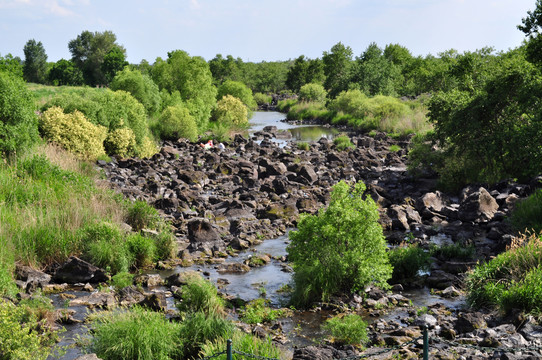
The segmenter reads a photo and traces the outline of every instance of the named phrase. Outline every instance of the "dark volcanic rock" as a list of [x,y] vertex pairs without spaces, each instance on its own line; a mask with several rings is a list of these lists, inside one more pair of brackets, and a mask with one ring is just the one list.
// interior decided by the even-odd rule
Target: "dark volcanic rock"
[[94,283],[107,282],[109,279],[105,271],[89,263],[74,256],[72,256],[63,264],[58,268],[53,277],[53,280],[58,283],[66,283],[70,284],[79,283],[87,283],[85,282]]

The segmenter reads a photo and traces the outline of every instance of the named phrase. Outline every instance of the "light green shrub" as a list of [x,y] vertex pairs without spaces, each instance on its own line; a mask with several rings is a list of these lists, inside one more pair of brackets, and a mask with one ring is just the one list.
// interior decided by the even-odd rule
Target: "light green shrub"
[[126,219],[127,223],[133,227],[134,231],[139,231],[146,228],[149,229],[156,229],[160,222],[160,217],[158,211],[153,207],[144,201],[138,200],[129,205]]
[[254,324],[273,321],[280,317],[284,316],[284,311],[277,309],[273,309],[268,306],[269,301],[263,298],[259,298],[249,302],[245,307],[242,314],[241,320],[249,324]]
[[248,111],[246,106],[242,102],[242,101],[230,95],[227,95],[217,102],[217,106],[213,111],[213,118],[216,122],[237,126],[246,126],[248,123]]
[[112,272],[114,274],[121,272],[127,272],[131,267],[134,261],[133,257],[125,243],[124,237],[118,226],[110,223],[101,222],[96,224],[90,224],[79,231],[82,242],[85,245],[84,256],[88,261],[97,266]]
[[120,128],[109,132],[104,142],[105,148],[108,154],[113,154],[118,155],[122,157],[126,157],[132,154],[134,154],[134,150],[136,146],[136,142],[134,132],[129,128]]
[[105,154],[103,143],[106,137],[107,129],[102,126],[97,126],[88,121],[82,113],[78,111],[66,115],[60,107],[52,107],[43,113],[40,119],[40,130],[45,138],[61,146],[67,150],[85,159],[96,159],[97,157]]
[[341,135],[334,138],[333,141],[339,151],[343,151],[348,149],[351,148],[355,148],[355,146],[347,135]]
[[17,306],[10,302],[5,300],[0,300],[0,354],[2,359],[9,360],[25,360],[27,359],[44,360],[50,355],[51,351],[52,340],[54,333],[40,331],[38,323],[35,317],[28,318],[28,314],[23,306]]
[[179,138],[185,138],[191,141],[196,141],[198,133],[197,125],[194,118],[186,107],[179,105],[167,107],[162,113],[159,121],[160,137],[163,139],[172,140],[176,140]]
[[289,232],[291,242],[288,247],[289,259],[292,263],[294,270],[293,278],[295,285],[292,301],[296,306],[305,306],[317,301],[327,301],[333,295],[358,291],[370,284],[386,287],[386,282],[391,276],[392,270],[386,255],[386,245],[382,228],[378,222],[379,216],[377,206],[370,196],[365,195],[365,185],[360,181],[352,188],[346,182],[340,182],[332,188],[329,206],[319,211],[318,215],[308,215],[302,214],[298,223],[298,230]]
[[272,100],[272,96],[261,93],[255,93],[253,96],[255,101],[257,104],[258,105],[271,104]]
[[229,80],[228,79],[218,87],[217,100],[223,99],[222,98],[227,95],[230,95],[241,100],[244,105],[250,110],[253,110],[257,108],[257,104],[253,96],[252,92],[246,85],[241,82]]
[[327,96],[327,92],[321,84],[311,83],[303,85],[300,89],[299,94],[299,98],[301,101],[314,102],[319,102],[321,103],[325,101]]
[[392,249],[388,252],[389,261],[393,268],[393,271],[391,281],[396,282],[406,279],[411,279],[416,277],[419,270],[427,270],[430,263],[429,260],[430,254],[417,246],[410,246],[406,247],[399,247]]
[[128,92],[144,106],[149,115],[159,111],[161,103],[160,91],[158,87],[151,78],[147,75],[142,74],[139,70],[133,70],[126,66],[123,71],[117,72],[115,77],[108,87],[114,91],[119,90],[123,90]]
[[38,140],[38,127],[37,118],[34,112],[34,103],[31,95],[27,89],[23,80],[6,72],[0,71],[0,156],[4,157],[8,157],[24,151]]

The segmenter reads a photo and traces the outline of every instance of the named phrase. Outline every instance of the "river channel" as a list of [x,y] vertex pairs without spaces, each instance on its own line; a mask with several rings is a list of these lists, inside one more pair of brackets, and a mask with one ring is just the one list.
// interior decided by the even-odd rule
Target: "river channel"
[[[154,271],[164,278],[174,273],[186,271],[196,271],[219,286],[221,292],[229,296],[238,297],[243,300],[248,301],[261,297],[268,299],[271,306],[280,307],[286,304],[287,300],[281,289],[286,285],[291,283],[292,277],[291,268],[282,260],[287,254],[288,234],[275,239],[268,239],[253,248],[226,259],[226,262],[234,262],[241,263],[256,254],[270,254],[271,260],[267,265],[251,269],[249,272],[241,274],[222,274],[217,271],[218,266],[211,264],[194,265],[190,267],[178,267],[173,270]],[[285,115],[277,112],[255,112],[250,122],[249,135],[263,130],[266,126],[275,126],[278,131],[289,131],[292,135],[291,140],[271,139],[283,146],[290,140],[306,142],[317,141],[322,137],[330,139],[337,135],[338,131],[332,128],[321,126],[307,126],[293,125],[284,121]],[[321,339],[320,325],[330,314],[326,312],[296,312],[291,318],[281,320],[283,329],[288,339],[288,347],[305,346]],[[414,306],[427,306],[437,302],[442,302],[442,298],[431,295],[426,288],[403,294],[413,301]],[[58,346],[69,346],[74,344],[79,336],[85,336],[87,330],[84,325],[77,324],[65,326],[66,331],[61,335],[62,339]],[[72,346],[58,359],[71,360],[76,358],[82,354],[82,350],[76,346]],[[88,312],[85,307],[67,307],[76,311],[75,319],[83,320]],[[51,296],[56,308],[66,308],[66,302],[59,294]],[[402,310],[398,309],[387,315],[390,319],[403,316]],[[88,295],[88,292],[70,291],[71,295],[77,296]],[[174,310],[174,302],[171,296],[168,300],[168,307]],[[446,306],[461,306],[461,300],[450,303]],[[153,289],[158,291],[169,290],[165,288]],[[375,319],[367,317],[367,321],[371,322]]]

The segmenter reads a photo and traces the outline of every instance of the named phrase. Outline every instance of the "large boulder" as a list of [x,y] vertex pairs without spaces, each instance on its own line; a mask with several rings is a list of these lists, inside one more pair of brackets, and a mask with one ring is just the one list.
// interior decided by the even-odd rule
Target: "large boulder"
[[213,226],[207,219],[201,218],[194,218],[187,223],[188,234],[188,238],[191,244],[191,247],[195,249],[202,248],[207,249],[211,249],[214,247],[224,245],[220,235]]
[[17,264],[15,271],[15,279],[19,282],[21,287],[25,289],[29,292],[31,292],[38,288],[42,288],[46,285],[51,281],[51,275],[45,273],[31,268],[30,267]]
[[74,256],[71,256],[67,261],[58,268],[53,277],[53,280],[58,283],[66,283],[70,284],[81,283],[97,283],[109,281],[109,277],[104,270]]
[[463,221],[478,222],[487,222],[493,219],[493,217],[500,207],[497,202],[485,188],[481,187],[477,189],[467,188],[463,190],[462,199],[459,210],[459,219]]

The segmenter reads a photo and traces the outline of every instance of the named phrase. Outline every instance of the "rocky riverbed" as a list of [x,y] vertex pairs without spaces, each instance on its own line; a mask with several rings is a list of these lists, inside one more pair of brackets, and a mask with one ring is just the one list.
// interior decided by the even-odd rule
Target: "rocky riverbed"
[[[248,138],[239,135],[222,149],[216,147],[205,150],[200,146],[183,140],[164,143],[159,153],[149,159],[114,159],[110,162],[98,161],[110,186],[130,199],[144,200],[156,207],[174,228],[179,250],[180,265],[185,266],[195,263],[210,263],[221,273],[241,273],[274,261],[288,270],[287,257],[273,258],[263,255],[259,262],[231,262],[227,256],[284,234],[295,225],[300,213],[315,213],[327,203],[330,187],[341,180],[366,182],[368,192],[379,205],[381,222],[391,246],[407,241],[428,249],[431,244],[458,243],[475,246],[475,259],[467,261],[456,259],[434,259],[430,271],[418,280],[407,284],[395,284],[391,293],[369,288],[365,295],[337,299],[331,304],[321,304],[311,312],[345,310],[362,312],[371,320],[370,331],[371,347],[365,354],[381,352],[383,348],[413,342],[407,346],[377,355],[372,358],[417,358],[421,351],[422,327],[428,326],[431,342],[430,358],[441,359],[534,359],[542,356],[538,348],[527,349],[526,346],[542,346],[542,328],[533,318],[515,314],[505,317],[490,311],[474,311],[463,305],[462,279],[466,271],[479,260],[485,260],[504,250],[513,237],[506,220],[515,202],[531,193],[536,185],[507,181],[488,187],[473,184],[455,195],[437,191],[435,177],[412,178],[406,171],[406,157],[410,139],[396,140],[381,134],[372,137],[362,134],[350,134],[354,148],[339,152],[331,140],[323,138],[302,151],[294,141],[279,147],[272,139],[286,136],[274,127],[268,127]],[[159,276],[143,274],[138,280],[146,291],[128,288],[117,293],[95,292],[91,283],[98,282],[103,273],[76,259],[71,259],[48,278],[19,269],[19,285],[27,290],[37,286],[56,291],[78,284],[77,292],[89,292],[83,296],[77,293],[69,306],[111,307],[120,304],[142,303],[154,309],[168,309],[176,292],[175,274],[166,280]],[[297,348],[289,347],[295,359],[331,359],[359,355],[358,350],[352,347],[343,348],[326,343]],[[246,327],[250,332],[271,334],[282,346],[288,347],[287,321],[278,321],[267,326]],[[432,289],[432,297],[443,297],[422,308],[414,304],[407,292],[408,288]],[[64,313],[58,316],[66,322],[80,321]],[[87,275],[65,279],[63,273]],[[76,271],[69,266],[83,268]]]

